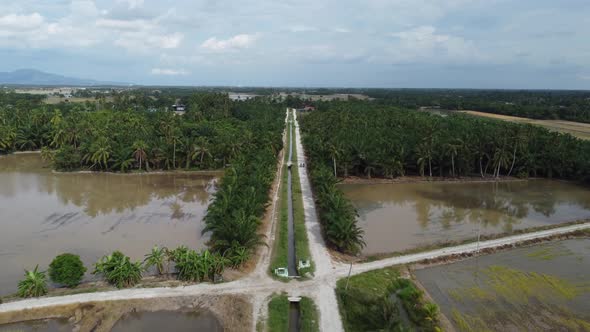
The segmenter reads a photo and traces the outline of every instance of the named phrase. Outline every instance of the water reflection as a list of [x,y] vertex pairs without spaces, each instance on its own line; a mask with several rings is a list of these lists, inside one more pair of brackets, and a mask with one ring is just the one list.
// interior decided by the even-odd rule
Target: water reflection
[[55,174],[43,164],[38,154],[23,154],[0,157],[0,253],[4,267],[0,270],[0,294],[14,291],[24,268],[32,268],[38,263],[42,269],[58,254],[67,251],[79,254],[88,266],[101,256],[118,248],[135,259],[140,259],[155,244],[173,247],[182,244],[197,248],[203,247],[207,238],[201,238],[202,220],[215,186],[213,177],[187,173],[128,175],[96,173],[90,174],[73,173]]
[[461,240],[467,237],[474,237],[479,230],[482,234],[509,232],[519,229],[557,223],[590,217],[590,191],[586,188],[567,182],[546,180],[530,180],[532,181],[473,183],[419,183],[375,184],[371,185],[361,184],[342,185],[341,187],[357,208],[361,219],[360,225],[366,230],[365,238],[368,244],[365,253],[378,253],[402,250],[439,241]]

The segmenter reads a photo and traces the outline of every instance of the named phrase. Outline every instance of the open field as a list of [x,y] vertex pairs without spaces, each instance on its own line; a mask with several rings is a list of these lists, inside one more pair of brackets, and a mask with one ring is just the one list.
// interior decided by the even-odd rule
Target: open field
[[416,276],[459,331],[557,330],[586,331],[590,328],[590,284],[587,278],[590,272],[590,265],[586,263],[590,254],[590,238],[581,238],[548,243],[529,247],[525,247],[474,258],[451,264],[438,266],[415,271]]
[[[94,103],[97,101],[94,97],[87,98],[83,97],[76,97],[66,98],[57,96],[49,95],[44,101],[44,103],[49,104],[57,104],[62,102],[79,103],[89,102]],[[106,96],[105,101],[110,102],[114,101],[112,97],[107,97]]]
[[489,113],[474,111],[460,111],[464,113],[484,117],[519,123],[537,125],[553,131],[571,134],[571,135],[581,139],[590,140],[590,124],[559,120],[541,120],[533,119],[511,116]]

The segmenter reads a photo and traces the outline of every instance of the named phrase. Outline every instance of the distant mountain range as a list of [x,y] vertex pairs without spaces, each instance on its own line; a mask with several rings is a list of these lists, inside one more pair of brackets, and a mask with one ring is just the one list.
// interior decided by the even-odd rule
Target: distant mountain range
[[131,85],[127,83],[115,82],[100,81],[62,76],[57,74],[48,73],[33,69],[21,69],[10,72],[0,72],[0,84],[13,85],[29,85],[36,86],[41,85],[48,86],[52,86],[56,85],[61,86],[67,85],[76,86],[93,86],[104,85],[113,86]]

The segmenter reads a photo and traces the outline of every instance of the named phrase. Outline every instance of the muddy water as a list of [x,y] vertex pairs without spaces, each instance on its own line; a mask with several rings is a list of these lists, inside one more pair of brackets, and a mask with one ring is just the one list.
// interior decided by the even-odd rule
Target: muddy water
[[116,332],[148,332],[171,331],[187,332],[192,331],[223,331],[223,327],[214,315],[210,313],[188,313],[168,311],[162,311],[158,312],[139,312],[127,314],[117,322],[111,331]]
[[40,320],[24,322],[10,324],[0,325],[0,332],[35,332],[39,331],[48,332],[65,332],[72,331],[72,326],[68,323],[67,319],[50,319],[46,320]]
[[91,273],[92,265],[100,257],[114,250],[120,250],[134,259],[140,259],[156,244],[172,247],[185,245],[197,248],[204,247],[206,239],[201,237],[202,221],[214,187],[214,177],[191,174],[155,174],[133,175],[107,174],[82,174],[78,173],[56,174],[45,168],[38,154],[22,154],[0,157],[0,280],[0,294],[14,293],[25,268],[31,269],[37,264],[44,270],[55,256],[64,252],[79,254]]
[[379,184],[345,184],[340,187],[358,210],[360,217],[359,225],[364,229],[367,246],[364,250],[364,254],[373,254],[400,251],[439,242],[457,241],[477,237],[478,231],[482,234],[496,234],[515,230],[561,223],[590,217],[590,189],[566,182],[547,180],[532,180],[512,182],[473,182],[455,183],[447,182]]
[[590,238],[561,241],[507,251],[458,262],[415,271],[416,276],[445,314],[459,331],[469,330],[478,331],[488,330],[501,331],[586,331],[590,325]]

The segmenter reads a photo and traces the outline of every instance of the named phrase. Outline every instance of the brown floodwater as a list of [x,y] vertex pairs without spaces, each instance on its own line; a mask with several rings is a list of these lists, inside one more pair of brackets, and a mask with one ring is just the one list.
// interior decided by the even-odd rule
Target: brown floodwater
[[0,156],[0,267],[0,294],[14,293],[25,268],[31,269],[38,265],[44,271],[55,256],[64,252],[79,254],[90,272],[94,263],[102,256],[118,249],[135,260],[140,260],[155,245],[173,247],[185,245],[195,248],[203,248],[207,239],[201,236],[203,218],[215,187],[215,177],[188,173],[131,175],[99,173],[54,173],[44,165],[38,153]]
[[180,332],[185,331],[223,331],[223,327],[214,315],[208,312],[192,313],[165,311],[160,311],[156,312],[137,312],[124,315],[115,325],[111,331],[114,332],[144,332],[176,331]]
[[360,213],[359,225],[364,231],[366,246],[362,252],[367,255],[400,251],[441,242],[464,240],[477,237],[478,231],[483,235],[511,232],[515,230],[555,224],[582,219],[590,218],[590,189],[570,182],[551,180],[530,180],[528,181],[496,182],[433,182],[378,184],[342,184],[340,187]]
[[42,332],[67,332],[72,331],[72,325],[68,323],[68,319],[48,319],[44,320],[38,320],[15,323],[7,324],[0,325],[0,332]]

